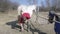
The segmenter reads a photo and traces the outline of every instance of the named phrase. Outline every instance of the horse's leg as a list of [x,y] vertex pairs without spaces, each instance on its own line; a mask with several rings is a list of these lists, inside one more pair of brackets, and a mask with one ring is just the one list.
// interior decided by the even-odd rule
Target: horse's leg
[[27,20],[27,33],[30,29],[30,20]]
[[20,20],[21,24],[20,22],[21,30],[22,32],[24,29],[24,18],[22,16]]
[[21,27],[21,31],[24,31],[24,27],[22,22],[20,25]]
[[27,33],[28,31],[28,27],[29,27],[28,23],[28,19],[27,22]]

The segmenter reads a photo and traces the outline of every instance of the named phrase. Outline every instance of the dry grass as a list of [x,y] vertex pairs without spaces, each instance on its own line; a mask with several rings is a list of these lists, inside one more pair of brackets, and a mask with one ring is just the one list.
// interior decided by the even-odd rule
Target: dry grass
[[[34,13],[31,19],[31,25],[33,25],[31,26],[30,32],[28,32],[25,29],[24,32],[19,32],[19,29],[11,29],[12,24],[15,23],[17,19],[17,11],[12,11],[6,14],[2,14],[2,13],[0,13],[0,34],[44,34],[44,33],[47,33],[47,34],[56,34],[54,33],[54,24],[47,24],[48,22],[46,19],[49,19],[47,17],[48,16],[48,12],[40,12],[38,13],[39,16],[38,17],[37,20],[36,20],[36,15]],[[9,23],[10,25],[7,25],[6,23]],[[45,20],[44,18],[46,18]],[[43,18],[43,17],[45,17]],[[37,21],[35,22],[35,21]],[[11,24],[10,23],[11,23]]]

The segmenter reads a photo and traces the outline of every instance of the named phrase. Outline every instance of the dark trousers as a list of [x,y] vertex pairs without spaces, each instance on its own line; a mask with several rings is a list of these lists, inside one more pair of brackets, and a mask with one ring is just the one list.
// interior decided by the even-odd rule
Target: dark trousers
[[60,23],[56,22],[55,21],[54,29],[57,34],[60,34]]

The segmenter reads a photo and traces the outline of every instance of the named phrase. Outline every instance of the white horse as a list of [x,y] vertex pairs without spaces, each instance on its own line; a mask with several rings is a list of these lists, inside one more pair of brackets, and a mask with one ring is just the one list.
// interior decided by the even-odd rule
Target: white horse
[[[24,29],[23,28],[23,24],[25,23],[22,23],[26,20],[28,20],[32,17],[33,11],[34,10],[36,10],[36,5],[28,5],[30,6],[24,5],[22,5],[18,6],[18,10],[17,8],[18,14],[18,21],[20,24],[22,32]],[[19,18],[19,16],[20,16],[20,17]]]

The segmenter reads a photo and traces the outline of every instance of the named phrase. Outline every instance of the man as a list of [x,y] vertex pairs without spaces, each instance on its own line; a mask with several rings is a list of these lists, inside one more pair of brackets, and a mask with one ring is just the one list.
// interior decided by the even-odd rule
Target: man
[[23,27],[24,21],[29,20],[31,17],[33,13],[33,10],[37,9],[36,8],[36,6],[35,5],[25,6],[27,5],[22,5],[18,7],[18,21],[21,27],[22,32],[24,30]]
[[[54,27],[55,32],[56,34],[60,34],[60,19],[59,14],[58,14],[54,12],[51,12],[50,10],[49,15],[49,22],[51,23],[55,22]],[[54,18],[55,16],[55,21],[53,20]],[[55,11],[55,10],[54,9],[54,11]]]
[[54,29],[56,33],[56,34],[60,34],[60,15],[56,14],[55,13],[55,18],[56,22],[55,20],[55,25]]
[[54,20],[55,13],[54,9],[51,9],[49,12],[49,16],[48,14],[49,18],[48,21],[50,22],[48,23],[53,23],[53,18]]

